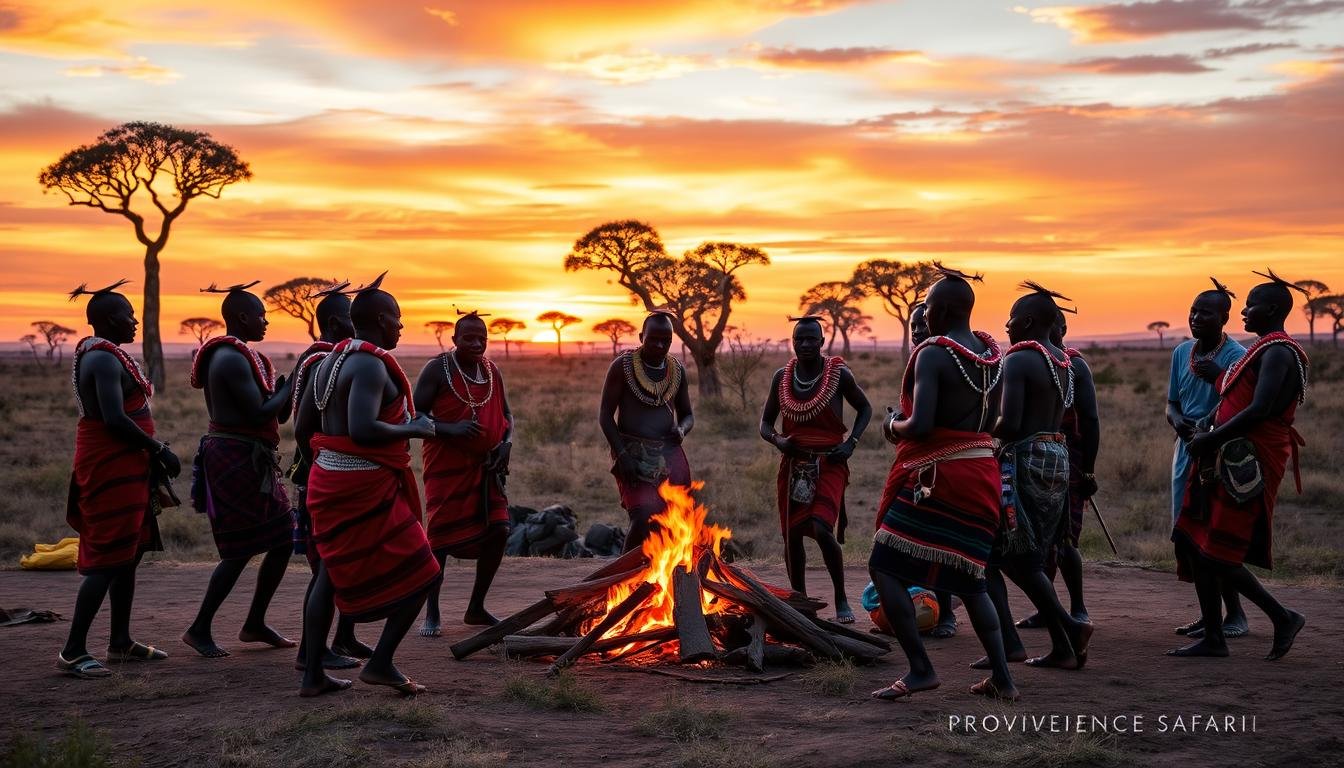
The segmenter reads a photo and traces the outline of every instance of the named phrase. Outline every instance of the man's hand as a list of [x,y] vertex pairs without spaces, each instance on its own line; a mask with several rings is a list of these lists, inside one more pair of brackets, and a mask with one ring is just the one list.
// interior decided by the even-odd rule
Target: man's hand
[[1189,442],[1188,450],[1192,456],[1199,457],[1205,456],[1213,452],[1218,447],[1217,438],[1215,438],[1212,432],[1201,432],[1193,435]]
[[438,436],[442,437],[474,439],[484,434],[484,429],[478,422],[467,420],[448,423],[441,423],[438,432]]
[[784,455],[791,457],[796,455],[797,449],[792,439],[783,435],[777,434],[772,437],[771,443]]
[[486,463],[486,469],[493,472],[506,472],[509,465],[511,450],[511,442],[501,442],[501,444],[491,451],[490,455]]
[[851,457],[856,447],[856,442],[849,438],[829,451],[827,455],[828,462],[838,463],[846,461]]
[[180,459],[165,445],[154,457],[159,463],[169,477],[174,478],[179,476],[181,469],[181,464]]
[[408,425],[411,429],[414,437],[423,438],[431,438],[436,435],[435,422],[423,414],[417,414],[416,418],[410,421]]
[[679,424],[674,426],[667,436],[667,443],[674,445],[680,445],[684,442],[685,433]]
[[1080,485],[1080,493],[1083,498],[1088,499],[1093,498],[1098,491],[1098,485],[1094,474],[1089,473],[1085,473],[1082,477]]
[[289,382],[286,375],[282,374],[277,377],[275,384],[275,392],[279,392],[284,391]]
[[1193,361],[1192,369],[1197,376],[1203,380],[1212,384],[1217,382],[1224,372],[1213,360],[1209,359]]
[[1196,433],[1197,425],[1195,421],[1187,418],[1181,418],[1173,425],[1179,438],[1188,442],[1193,438]]

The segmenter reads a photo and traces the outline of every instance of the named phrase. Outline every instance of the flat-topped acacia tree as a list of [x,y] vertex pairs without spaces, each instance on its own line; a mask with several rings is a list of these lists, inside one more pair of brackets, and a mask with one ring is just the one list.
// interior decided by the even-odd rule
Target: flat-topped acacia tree
[[136,121],[123,124],[104,132],[95,142],[72,149],[39,173],[39,183],[47,190],[55,190],[65,195],[70,205],[88,207],[124,217],[132,223],[137,241],[145,247],[142,322],[143,352],[151,381],[159,391],[166,385],[160,322],[160,254],[166,245],[173,223],[182,215],[191,200],[201,196],[218,198],[227,185],[251,178],[251,170],[232,147],[218,142],[205,133],[157,123]]

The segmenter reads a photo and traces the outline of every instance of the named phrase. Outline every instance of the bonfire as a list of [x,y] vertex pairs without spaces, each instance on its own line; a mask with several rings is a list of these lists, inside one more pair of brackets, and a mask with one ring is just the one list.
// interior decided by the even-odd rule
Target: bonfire
[[548,671],[553,675],[586,655],[645,664],[737,665],[759,673],[769,665],[803,665],[818,659],[869,662],[891,650],[881,639],[823,619],[816,614],[827,604],[789,589],[764,583],[747,569],[721,559],[722,544],[731,537],[730,529],[706,522],[708,511],[692,494],[704,486],[698,481],[689,488],[663,483],[659,491],[666,508],[653,518],[659,525],[639,550],[628,551],[576,584],[545,591],[544,598],[486,630],[451,647],[457,660],[501,642],[507,657],[553,660]]

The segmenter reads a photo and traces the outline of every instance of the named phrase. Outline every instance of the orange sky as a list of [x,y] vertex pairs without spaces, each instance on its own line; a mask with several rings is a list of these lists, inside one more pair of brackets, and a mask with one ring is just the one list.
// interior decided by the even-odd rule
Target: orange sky
[[[733,320],[755,336],[779,338],[800,294],[816,281],[845,279],[864,258],[935,259],[987,274],[976,324],[998,331],[1021,278],[1035,278],[1080,303],[1074,335],[1139,332],[1154,319],[1182,328],[1189,299],[1214,273],[1241,292],[1254,282],[1248,270],[1269,265],[1291,279],[1315,278],[1343,291],[1344,48],[1337,47],[1344,13],[1297,0],[996,5],[983,2],[768,0],[729,3],[502,0],[490,3],[236,2],[135,0],[96,10],[77,3],[21,1],[0,5],[0,145],[0,339],[17,339],[34,319],[56,320],[83,329],[82,308],[60,297],[77,283],[141,277],[141,255],[128,222],[44,195],[35,178],[42,167],[120,121],[145,118],[201,129],[238,148],[256,177],[189,206],[163,254],[164,338],[174,342],[181,318],[216,313],[218,300],[196,293],[203,285],[319,275],[364,280],[390,268],[387,286],[401,299],[412,341],[429,342],[424,321],[452,318],[452,304],[527,320],[560,308],[593,322],[640,315],[602,274],[564,274],[561,261],[576,237],[605,220],[636,217],[656,225],[673,254],[712,239],[762,246],[774,263],[742,272],[749,297]],[[302,339],[299,321],[274,318],[273,339]],[[900,331],[873,303],[877,337],[896,340]]]

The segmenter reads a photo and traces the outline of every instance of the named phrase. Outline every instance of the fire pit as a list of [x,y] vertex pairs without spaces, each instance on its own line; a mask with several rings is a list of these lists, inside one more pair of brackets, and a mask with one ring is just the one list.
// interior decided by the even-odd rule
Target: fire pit
[[490,628],[450,647],[458,660],[501,642],[506,655],[517,658],[554,659],[547,672],[553,675],[588,654],[646,664],[661,663],[738,665],[762,673],[768,664],[798,666],[819,659],[867,663],[890,651],[890,645],[877,637],[819,618],[816,613],[827,604],[788,589],[766,584],[745,568],[722,560],[721,544],[732,536],[729,529],[706,522],[707,509],[691,495],[704,484],[696,482],[689,488],[664,483],[659,490],[666,509],[653,519],[660,525],[639,549],[625,553],[576,584],[545,591],[544,598]]

